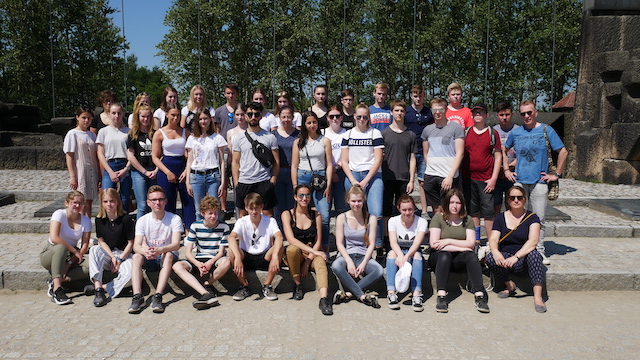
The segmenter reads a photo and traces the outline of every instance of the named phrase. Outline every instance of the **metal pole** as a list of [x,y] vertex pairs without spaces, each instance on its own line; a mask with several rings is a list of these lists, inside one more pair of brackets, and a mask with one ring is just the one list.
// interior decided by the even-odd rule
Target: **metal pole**
[[485,72],[484,83],[485,81],[484,88],[484,102],[486,103],[488,102],[487,98],[488,86],[488,73],[489,51],[489,47],[490,25],[490,16],[491,0],[488,0],[487,7],[487,19],[486,38],[485,61]]
[[122,32],[124,41],[123,44],[123,53],[124,57],[123,66],[124,91],[124,107],[126,110],[127,106],[127,98],[128,98],[127,94],[128,92],[127,85],[126,62],[127,64],[126,51],[126,45],[125,24],[124,1],[124,0],[121,1],[122,24]]
[[271,86],[272,94],[272,104],[275,104],[276,98],[276,70],[277,64],[276,41],[276,0],[273,0],[273,59],[272,82]]
[[202,52],[201,47],[201,26],[200,1],[198,1],[198,6],[197,13],[198,11],[197,19],[198,19],[197,24],[197,28],[198,50],[198,72],[199,84],[202,84],[201,67],[201,56]]
[[54,48],[53,33],[52,4],[52,0],[49,3],[50,9],[49,14],[50,12],[50,51],[51,71],[51,75],[52,97],[52,117],[56,117],[56,105],[55,88],[54,65]]
[[555,54],[556,32],[556,0],[554,0],[553,3],[553,26],[552,49],[552,58],[551,81],[551,87],[550,102],[550,106],[553,106],[554,102],[554,86],[555,64]]
[[416,9],[417,8],[416,4],[416,0],[414,0],[413,9],[413,51],[412,56],[412,85],[416,85],[415,78],[415,65],[417,56],[416,49],[416,20],[417,16]]
[[346,89],[346,78],[347,74],[346,55],[346,1],[348,0],[343,0],[343,44],[342,42],[343,50],[343,85],[342,90]]

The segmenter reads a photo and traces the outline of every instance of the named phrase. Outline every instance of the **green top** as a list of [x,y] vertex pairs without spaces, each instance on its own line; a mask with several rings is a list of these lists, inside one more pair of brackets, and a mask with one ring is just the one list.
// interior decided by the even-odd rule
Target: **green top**
[[442,213],[436,213],[432,219],[429,228],[437,228],[441,229],[440,239],[447,239],[447,238],[459,240],[466,240],[466,229],[475,230],[474,224],[470,216],[467,216],[459,226],[451,226],[448,222],[444,220]]

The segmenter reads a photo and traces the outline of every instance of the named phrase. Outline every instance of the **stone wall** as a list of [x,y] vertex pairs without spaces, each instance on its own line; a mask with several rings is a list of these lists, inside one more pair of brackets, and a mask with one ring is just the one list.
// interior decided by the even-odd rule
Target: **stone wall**
[[570,158],[569,175],[581,179],[616,183],[635,184],[640,183],[640,2],[610,1],[585,1],[585,8],[582,25],[579,72],[574,113],[574,140],[575,155]]

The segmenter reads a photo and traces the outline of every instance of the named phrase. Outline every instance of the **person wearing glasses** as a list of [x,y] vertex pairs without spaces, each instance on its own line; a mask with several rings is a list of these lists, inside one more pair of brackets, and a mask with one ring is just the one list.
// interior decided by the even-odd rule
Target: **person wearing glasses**
[[264,203],[262,196],[252,191],[243,198],[244,207],[249,214],[237,220],[228,239],[230,259],[234,272],[241,285],[237,292],[233,295],[233,299],[237,301],[243,300],[251,295],[245,275],[245,270],[259,270],[268,271],[262,290],[263,297],[271,301],[279,299],[271,284],[275,276],[279,271],[283,253],[283,236],[274,218],[263,214]]
[[354,103],[355,99],[353,91],[350,89],[344,89],[341,93],[342,115],[343,115],[342,120],[341,127],[347,130],[352,129],[355,125],[354,113],[355,113]]
[[[276,196],[275,187],[280,168],[279,149],[275,135],[261,128],[260,123],[263,107],[261,103],[253,102],[248,107],[246,115],[248,120],[248,128],[244,133],[239,135],[233,140],[232,173],[236,197],[235,204],[238,209],[240,217],[246,216],[247,212],[244,206],[244,198],[250,193],[259,193],[264,202],[263,209],[266,215],[273,216],[273,210],[278,201]],[[252,142],[248,138],[260,143],[270,149],[274,160],[273,165],[269,168],[265,167],[254,154]]]
[[352,186],[357,184],[367,192],[367,203],[369,212],[378,219],[375,238],[375,246],[377,250],[377,257],[379,261],[384,261],[383,248],[382,228],[381,224],[383,205],[383,193],[384,189],[381,166],[383,159],[384,140],[380,131],[369,126],[370,115],[369,108],[364,104],[359,104],[355,111],[356,127],[346,132],[343,137],[342,146],[341,163],[346,177],[345,182],[345,188],[347,192]]
[[505,289],[497,294],[498,298],[508,298],[516,295],[516,285],[510,278],[510,274],[518,274],[528,276],[533,284],[534,300],[534,307],[537,312],[544,313],[547,309],[542,296],[545,268],[542,262],[542,255],[536,251],[541,226],[539,216],[526,209],[527,199],[525,189],[520,186],[516,185],[507,190],[507,210],[503,213],[497,215],[489,239],[489,245],[491,252],[486,255],[486,263],[497,280],[505,284]]
[[319,213],[310,208],[312,192],[308,184],[299,184],[294,190],[295,207],[282,213],[283,230],[289,245],[286,249],[286,259],[294,284],[293,299],[302,300],[304,296],[301,280],[307,277],[310,269],[316,272],[317,286],[320,297],[319,308],[324,315],[333,315],[332,303],[328,296],[328,274],[326,262],[327,256],[321,248],[321,227],[322,221]]
[[262,105],[261,115],[260,122],[260,127],[269,132],[271,132],[277,128],[273,125],[276,123],[274,114],[268,111],[265,105],[267,97],[265,92],[261,89],[256,89],[252,95],[252,102],[258,103]]
[[[509,136],[503,147],[503,170],[508,180],[522,185],[529,200],[527,208],[538,215],[541,226],[539,239],[536,249],[542,256],[544,265],[549,265],[550,261],[545,254],[544,240],[545,222],[545,214],[548,198],[548,181],[555,181],[560,178],[566,164],[568,153],[562,141],[554,129],[550,126],[537,122],[538,112],[533,101],[525,100],[520,105],[520,115],[523,121],[523,126],[514,130]],[[558,153],[556,173],[552,174],[548,173],[549,164],[548,160],[547,139],[551,150]],[[508,168],[508,163],[505,155],[512,147],[516,151],[516,162],[515,173]]]
[[152,297],[152,303],[151,308],[154,313],[163,313],[165,308],[162,302],[162,297],[172,271],[172,265],[178,260],[181,236],[184,231],[182,219],[177,215],[164,209],[167,203],[167,197],[164,189],[158,185],[152,185],[147,192],[147,203],[151,211],[137,220],[135,227],[135,233],[133,249],[135,253],[132,260],[131,277],[133,296],[128,312],[132,314],[140,313],[143,309],[144,299],[142,293],[142,269],[159,271],[158,282],[156,288],[156,292]]
[[[345,174],[342,169],[341,156],[341,147],[343,136],[346,130],[340,126],[344,123],[344,116],[340,106],[332,106],[329,110],[327,116],[330,126],[323,130],[324,136],[328,138],[331,142],[333,163],[334,170],[332,179],[328,179],[332,181],[332,186],[331,199],[337,215],[346,211],[347,209],[345,198],[346,191],[344,186],[345,180]],[[329,207],[331,210],[331,202]]]
[[431,204],[434,215],[442,212],[442,196],[452,188],[462,189],[459,170],[464,154],[464,129],[460,126],[453,122],[449,122],[445,116],[447,102],[441,98],[436,98],[431,101],[431,111],[435,119],[435,123],[428,125],[422,133],[423,149],[423,155],[426,165],[424,176],[424,187],[427,203]]

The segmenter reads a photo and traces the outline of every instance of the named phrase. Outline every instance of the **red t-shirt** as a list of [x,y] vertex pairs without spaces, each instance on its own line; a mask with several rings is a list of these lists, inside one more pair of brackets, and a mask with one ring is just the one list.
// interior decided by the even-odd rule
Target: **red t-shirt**
[[489,180],[492,175],[494,163],[494,156],[491,150],[491,140],[489,131],[494,131],[495,144],[494,146],[495,152],[499,152],[501,148],[500,138],[497,132],[489,127],[487,127],[488,131],[478,134],[474,131],[474,127],[469,129],[465,138],[464,155],[461,166],[461,170],[464,177],[474,180],[483,181]]
[[446,112],[446,117],[448,121],[457,123],[465,129],[469,127],[474,125],[473,117],[470,109],[464,106],[460,109],[456,110],[451,110],[450,107],[447,107]]

